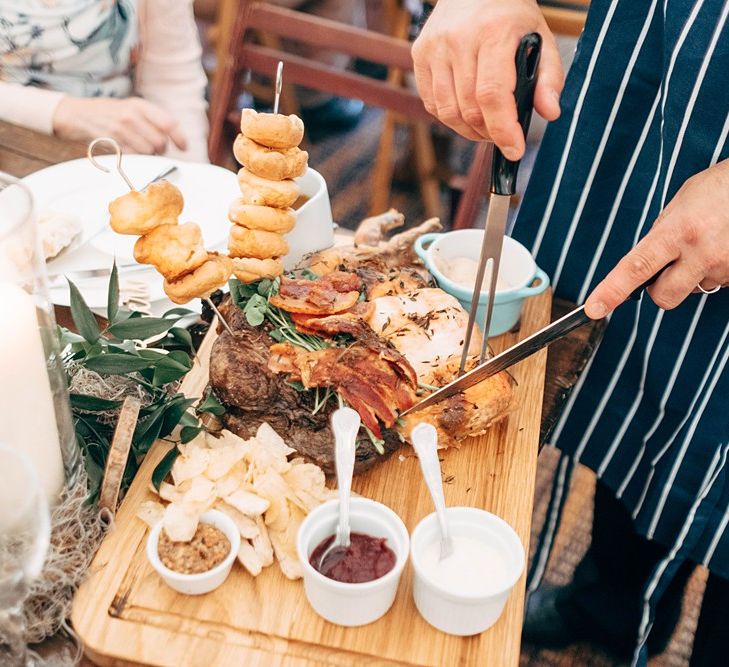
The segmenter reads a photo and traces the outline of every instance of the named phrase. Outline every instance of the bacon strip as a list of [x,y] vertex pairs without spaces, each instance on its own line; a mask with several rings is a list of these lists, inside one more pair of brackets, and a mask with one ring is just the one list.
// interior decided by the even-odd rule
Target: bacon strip
[[415,374],[412,368],[404,371],[403,366],[408,365],[406,360],[396,360],[397,351],[388,356],[359,342],[345,348],[331,348],[310,352],[286,343],[272,345],[269,369],[275,372],[288,374],[291,379],[300,381],[305,387],[334,387],[341,395],[360,415],[364,423],[378,439],[382,437],[379,420],[388,428],[394,425],[399,412],[411,407],[416,399],[415,391],[416,385]]
[[329,315],[345,311],[353,307],[359,299],[362,282],[356,274],[344,272],[335,272],[315,280],[305,280],[282,278],[278,294],[270,297],[270,303],[275,306],[290,313],[300,313],[312,315]]
[[294,313],[290,315],[296,327],[301,333],[318,335],[330,338],[338,334],[348,334],[356,338],[371,334],[372,330],[366,321],[374,309],[374,304],[370,302],[357,302],[353,307],[343,312],[332,315],[317,316],[301,313]]

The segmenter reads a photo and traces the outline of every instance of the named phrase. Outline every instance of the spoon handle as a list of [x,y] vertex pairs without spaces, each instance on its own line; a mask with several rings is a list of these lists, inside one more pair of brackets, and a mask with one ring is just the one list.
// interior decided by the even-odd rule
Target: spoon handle
[[355,457],[356,439],[360,426],[360,418],[358,413],[351,408],[343,407],[333,413],[331,421],[335,439],[335,455],[338,495],[339,499],[339,520],[336,533],[336,541],[340,546],[348,547],[350,543],[350,535],[349,514],[351,487]]
[[441,476],[441,470],[437,447],[437,431],[432,425],[424,422],[415,426],[411,433],[411,441],[418,457],[425,482],[434,503],[443,541],[450,544],[450,537],[446,517],[446,508]]

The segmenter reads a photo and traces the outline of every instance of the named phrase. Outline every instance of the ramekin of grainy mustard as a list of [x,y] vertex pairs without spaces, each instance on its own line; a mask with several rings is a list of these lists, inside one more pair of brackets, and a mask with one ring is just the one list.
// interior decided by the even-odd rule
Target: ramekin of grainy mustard
[[160,522],[152,528],[147,543],[147,556],[152,566],[169,586],[179,592],[191,595],[198,595],[208,593],[220,586],[229,574],[240,547],[240,534],[232,519],[223,513],[216,510],[211,510],[201,515],[197,528],[191,540],[182,542],[171,540]]

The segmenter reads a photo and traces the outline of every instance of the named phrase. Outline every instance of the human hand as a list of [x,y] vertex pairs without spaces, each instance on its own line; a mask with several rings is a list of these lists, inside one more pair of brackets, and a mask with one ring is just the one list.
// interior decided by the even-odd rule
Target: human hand
[[525,141],[518,119],[514,96],[516,81],[515,55],[521,39],[530,32],[539,32],[543,39],[540,67],[534,98],[534,106],[537,112],[547,120],[555,120],[560,114],[559,97],[565,81],[560,56],[554,39],[535,0],[439,0],[412,49],[417,87],[427,110],[445,124],[470,140],[493,140],[507,159],[515,161],[523,157]]
[[64,96],[56,108],[53,119],[53,133],[60,137],[85,142],[100,136],[114,137],[125,151],[144,154],[164,154],[170,139],[181,150],[185,150],[187,146],[186,138],[179,128],[176,120],[172,118],[168,112],[155,104],[137,97],[123,99],[109,98],[79,98]]
[[608,314],[625,300],[632,292],[666,267],[652,286],[647,290],[653,300],[660,308],[668,310],[677,307],[691,292],[698,291],[697,285],[708,291],[720,286],[729,285],[729,159],[697,174],[685,182],[658,218],[649,232],[617,265],[589,296],[585,304],[585,314],[594,319],[600,319]]

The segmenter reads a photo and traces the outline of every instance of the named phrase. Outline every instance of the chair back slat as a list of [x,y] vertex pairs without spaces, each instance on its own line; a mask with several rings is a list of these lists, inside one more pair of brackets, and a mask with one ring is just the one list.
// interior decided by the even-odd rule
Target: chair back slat
[[589,0],[539,0],[540,7],[549,27],[555,34],[573,36],[579,36],[583,30],[589,6]]
[[367,104],[390,110],[414,120],[437,122],[425,109],[420,98],[414,90],[347,71],[342,71],[320,62],[279,49],[250,42],[245,38],[250,31],[268,34],[276,37],[347,54],[406,71],[412,71],[413,66],[409,43],[405,40],[358,28],[253,0],[241,0],[232,28],[227,56],[219,64],[221,73],[211,99],[209,145],[210,159],[217,164],[222,164],[229,149],[225,142],[225,129],[228,125],[229,112],[234,110],[242,72],[247,69],[271,77],[279,60],[283,60],[286,66],[284,75],[286,84],[297,84],[342,97],[360,99]]
[[386,108],[411,118],[432,122],[433,118],[425,109],[419,96],[413,91],[351,72],[334,69],[328,65],[279,50],[252,44],[246,44],[243,50],[242,65],[255,72],[268,75],[274,71],[279,60],[284,61],[286,81],[343,97],[358,99],[372,106]]
[[249,27],[321,49],[327,49],[380,64],[412,71],[413,63],[409,44],[397,38],[304,13],[275,6],[261,2],[256,2],[251,5]]

